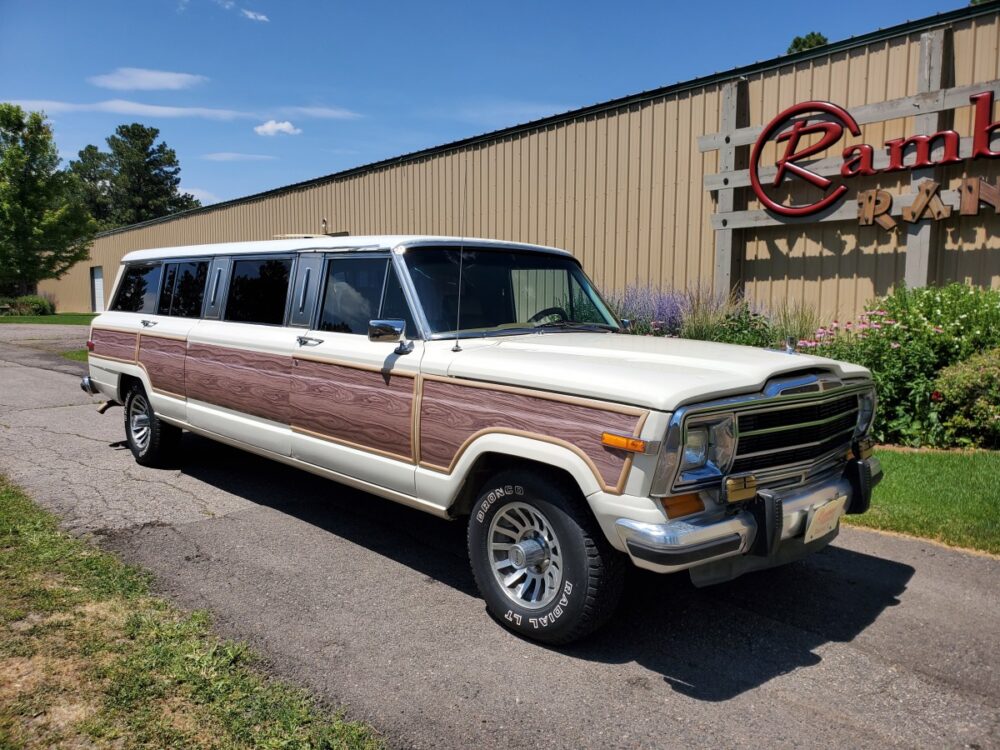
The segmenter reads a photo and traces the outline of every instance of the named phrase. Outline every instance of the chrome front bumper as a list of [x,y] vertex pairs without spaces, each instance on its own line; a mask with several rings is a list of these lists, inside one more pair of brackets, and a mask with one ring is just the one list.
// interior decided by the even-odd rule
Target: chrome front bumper
[[[882,479],[882,468],[877,458],[871,457],[863,461],[852,461],[843,474],[813,484],[783,492],[767,493],[779,500],[769,507],[780,508],[781,517],[780,528],[775,518],[770,529],[761,528],[762,515],[744,508],[722,519],[679,520],[660,524],[645,523],[622,518],[614,523],[620,539],[637,566],[660,572],[671,572],[695,568],[739,555],[749,562],[742,565],[727,564],[721,578],[716,574],[709,583],[734,577],[748,570],[768,567],[795,559],[795,552],[806,553],[823,546],[835,537],[839,527],[825,537],[805,546],[802,538],[811,512],[828,501],[846,495],[848,514],[867,511],[872,488]],[[776,537],[767,554],[761,556],[758,536],[770,532]]]

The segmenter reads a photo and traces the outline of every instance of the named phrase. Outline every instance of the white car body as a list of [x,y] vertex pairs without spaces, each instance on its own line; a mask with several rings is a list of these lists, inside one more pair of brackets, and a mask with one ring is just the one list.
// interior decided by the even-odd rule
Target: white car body
[[[541,330],[536,333],[453,338],[432,335],[403,257],[427,246],[536,253],[572,258],[558,249],[483,240],[395,236],[342,238],[323,237],[148,250],[127,254],[122,266],[194,259],[208,263],[207,287],[198,317],[108,310],[93,321],[94,346],[84,387],[115,403],[125,401],[124,384],[140,382],[156,414],[164,422],[446,518],[476,512],[469,482],[485,459],[496,465],[503,457],[553,468],[571,477],[610,544],[642,567],[662,572],[690,569],[697,584],[710,583],[787,561],[827,544],[836,534],[840,512],[863,512],[881,473],[866,437],[874,407],[870,373],[862,367],[803,354],[665,337],[646,337],[602,332]],[[704,412],[729,414],[725,429],[736,429],[742,414],[763,409],[800,416],[823,414],[826,421],[802,430],[822,430],[824,424],[839,424],[842,432],[821,445],[825,455],[735,477],[726,469],[686,485],[681,470],[655,484],[656,467],[678,462],[689,419]],[[313,328],[321,298],[324,263],[341,256],[386,258],[389,275],[395,268],[418,327],[403,353],[367,336]],[[240,258],[291,257],[290,293],[284,325],[261,325],[222,319],[225,278]],[[260,378],[261,392],[245,411],[229,402],[240,372]],[[623,451],[600,446],[605,431],[642,441],[643,450]],[[684,494],[703,509],[669,519],[665,502]],[[370,430],[364,415],[385,416],[384,443],[349,432]],[[804,541],[808,525],[825,505],[823,533],[817,540]],[[837,402],[857,411],[857,430],[848,429],[850,414],[824,416]],[[782,439],[788,428],[776,422],[760,433]],[[291,378],[286,406],[279,392],[285,366]],[[359,411],[339,416],[331,402],[356,405]],[[449,433],[471,431],[458,448]],[[255,370],[257,362],[273,363],[273,371]],[[323,407],[326,423],[308,411]],[[391,409],[378,399],[398,399]],[[409,443],[403,439],[408,409]],[[290,325],[299,304],[299,325]],[[230,390],[212,398],[216,386]],[[731,464],[740,460],[737,441]],[[236,363],[218,364],[231,355]]]

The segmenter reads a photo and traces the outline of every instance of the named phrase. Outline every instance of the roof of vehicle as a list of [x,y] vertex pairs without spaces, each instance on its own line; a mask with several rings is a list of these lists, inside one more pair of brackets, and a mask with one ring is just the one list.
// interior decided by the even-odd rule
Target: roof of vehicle
[[480,238],[466,238],[426,235],[404,235],[340,236],[317,235],[275,240],[224,243],[167,247],[134,251],[124,255],[123,262],[222,255],[253,255],[271,253],[279,254],[308,251],[325,252],[344,252],[368,250],[388,250],[402,246],[407,247],[442,245],[503,248],[572,256],[568,251],[553,247]]

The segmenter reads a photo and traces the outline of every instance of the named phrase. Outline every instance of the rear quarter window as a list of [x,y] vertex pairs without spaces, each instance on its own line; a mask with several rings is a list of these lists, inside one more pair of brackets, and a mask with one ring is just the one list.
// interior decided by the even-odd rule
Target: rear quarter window
[[156,310],[162,267],[158,262],[151,264],[135,264],[127,266],[123,275],[122,280],[111,307],[113,311],[153,314]]

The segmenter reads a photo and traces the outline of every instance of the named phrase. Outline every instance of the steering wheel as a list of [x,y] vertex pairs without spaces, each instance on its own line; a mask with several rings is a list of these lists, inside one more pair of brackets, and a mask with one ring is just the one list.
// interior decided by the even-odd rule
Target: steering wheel
[[536,323],[547,317],[555,315],[560,316],[561,321],[569,321],[569,314],[563,308],[556,306],[552,306],[539,311],[529,317],[528,322]]

